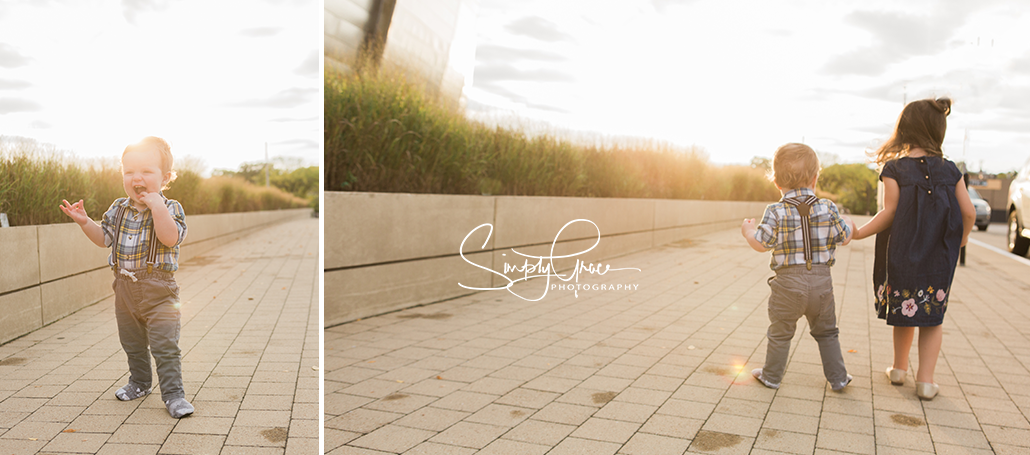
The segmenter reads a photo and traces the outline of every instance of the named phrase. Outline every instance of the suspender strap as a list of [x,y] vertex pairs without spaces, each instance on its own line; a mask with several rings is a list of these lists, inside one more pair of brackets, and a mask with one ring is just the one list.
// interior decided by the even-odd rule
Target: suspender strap
[[795,206],[799,213],[801,220],[801,226],[803,235],[804,249],[804,255],[807,269],[811,271],[812,265],[812,257],[813,255],[811,243],[810,220],[810,210],[813,204],[818,201],[817,196],[809,195],[803,198],[783,198],[783,202]]
[[[126,211],[124,205],[119,205],[116,210],[115,216],[116,220],[114,235],[114,240],[112,244],[112,257],[114,264],[116,272],[119,267],[119,263],[117,255],[117,248]],[[148,237],[148,252],[146,260],[148,274],[152,272],[157,259],[157,246],[156,229],[153,224],[153,217],[151,213],[151,228]]]
[[153,213],[151,213],[151,227],[148,239],[148,253],[146,262],[148,274],[152,272],[157,258],[157,249],[156,228],[153,221]]
[[121,228],[123,223],[125,208],[124,206],[119,204],[116,210],[115,217],[115,227],[112,245],[112,266],[117,273],[119,266],[119,262],[117,254],[117,249],[121,232]]

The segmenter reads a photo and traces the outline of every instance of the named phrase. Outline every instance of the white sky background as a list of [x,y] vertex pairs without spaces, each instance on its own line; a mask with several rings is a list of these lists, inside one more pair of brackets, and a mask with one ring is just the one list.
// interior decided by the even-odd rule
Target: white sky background
[[1030,3],[1005,1],[889,1],[835,2],[775,0],[771,1],[583,0],[480,0],[477,21],[477,52],[473,85],[466,88],[470,116],[504,123],[513,117],[545,122],[561,129],[610,137],[640,137],[703,147],[713,162],[748,164],[753,156],[771,157],[776,148],[787,142],[804,142],[822,153],[836,155],[839,162],[859,162],[889,136],[906,98],[911,101],[932,96],[950,96],[954,102],[944,146],[947,158],[967,162],[969,170],[995,173],[1016,170],[1030,157],[1030,26]]
[[175,159],[198,158],[207,169],[237,169],[242,162],[263,160],[267,141],[269,157],[282,156],[302,159],[305,166],[320,163],[321,108],[320,86],[321,3],[315,0],[254,0],[250,1],[166,0],[3,0],[0,4],[0,135],[29,137],[82,158],[109,157],[117,160],[125,146],[151,134],[170,141]]

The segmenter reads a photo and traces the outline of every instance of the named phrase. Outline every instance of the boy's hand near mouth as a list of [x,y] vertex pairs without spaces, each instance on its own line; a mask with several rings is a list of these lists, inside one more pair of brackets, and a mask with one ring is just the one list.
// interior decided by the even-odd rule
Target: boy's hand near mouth
[[156,208],[164,207],[164,200],[161,195],[157,192],[147,192],[142,186],[142,191],[137,188],[137,193],[139,196],[139,200],[152,210]]

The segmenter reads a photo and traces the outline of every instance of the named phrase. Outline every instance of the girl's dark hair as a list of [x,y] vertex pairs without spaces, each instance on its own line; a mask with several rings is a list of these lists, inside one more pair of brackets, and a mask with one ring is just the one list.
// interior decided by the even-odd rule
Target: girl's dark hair
[[874,159],[878,164],[882,164],[890,160],[904,156],[912,148],[922,148],[928,154],[934,156],[943,156],[942,147],[947,125],[946,118],[951,112],[951,99],[943,97],[936,99],[925,99],[912,102],[905,106],[898,118],[895,128],[889,139],[874,152]]

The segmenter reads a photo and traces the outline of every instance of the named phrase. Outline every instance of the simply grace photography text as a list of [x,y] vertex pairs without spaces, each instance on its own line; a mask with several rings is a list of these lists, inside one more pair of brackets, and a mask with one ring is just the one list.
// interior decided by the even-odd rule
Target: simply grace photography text
[[[549,290],[571,290],[578,299],[578,291],[610,291],[637,290],[640,285],[623,283],[611,284],[579,284],[579,278],[583,272],[593,275],[604,275],[611,271],[634,270],[640,272],[640,268],[611,268],[611,264],[589,263],[576,258],[575,264],[567,274],[559,274],[553,260],[560,259],[573,258],[594,250],[600,244],[601,234],[597,224],[587,219],[575,219],[565,224],[557,233],[550,247],[550,254],[546,256],[537,256],[523,253],[511,248],[512,253],[525,258],[522,265],[504,263],[504,274],[471,261],[464,254],[465,244],[473,234],[486,226],[489,230],[481,249],[485,249],[493,233],[493,223],[483,223],[469,232],[462,241],[459,252],[463,260],[475,267],[488,271],[505,279],[508,283],[504,286],[484,288],[468,286],[458,283],[462,288],[480,291],[505,290],[526,301],[538,301],[543,299]],[[555,249],[564,230],[577,222],[589,223],[594,229],[596,236],[595,243],[585,250],[564,255],[555,255]],[[511,287],[516,283],[529,280],[535,278],[545,278],[543,294],[536,298],[529,298],[515,292]],[[521,278],[513,279],[506,275],[513,272],[522,274]],[[551,276],[565,283],[551,283]]]

